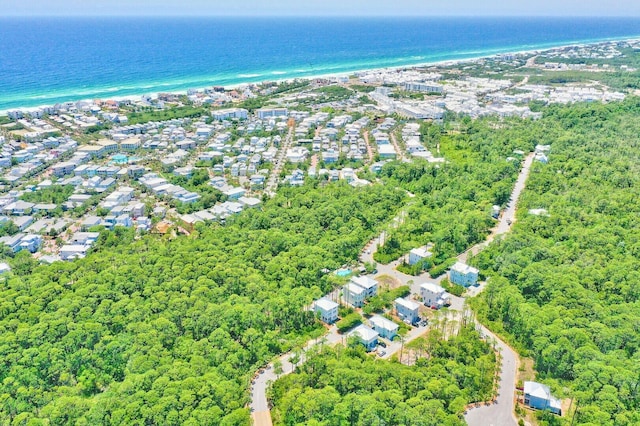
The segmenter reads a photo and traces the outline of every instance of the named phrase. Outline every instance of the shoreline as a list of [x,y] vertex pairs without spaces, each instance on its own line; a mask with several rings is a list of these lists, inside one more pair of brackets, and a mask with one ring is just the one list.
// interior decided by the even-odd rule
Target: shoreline
[[[310,80],[326,78],[333,78],[369,72],[398,71],[396,70],[426,67],[440,67],[457,66],[463,64],[491,58],[497,55],[533,55],[571,47],[585,46],[595,46],[615,42],[631,42],[640,40],[640,35],[633,36],[615,37],[600,39],[564,42],[536,47],[532,46],[531,49],[517,50],[508,50],[511,48],[498,48],[492,49],[477,56],[421,62],[410,62],[401,64],[378,67],[357,69],[300,76],[294,76],[269,79],[264,77],[288,74],[290,72],[280,71],[240,74],[249,78],[257,78],[253,80],[226,84],[217,84],[212,80],[207,86],[196,86],[172,90],[144,92],[138,91],[134,94],[128,94],[112,96],[99,96],[108,89],[95,89],[96,96],[76,98],[72,95],[65,99],[56,102],[29,106],[18,106],[0,110],[0,116],[6,116],[9,111],[21,110],[26,111],[49,107],[61,102],[72,102],[91,101],[95,99],[114,100],[129,100],[136,101],[141,99],[144,95],[156,96],[160,93],[167,93],[183,95],[191,90],[200,91],[215,86],[224,87],[225,90],[233,90],[244,86],[260,84],[266,82],[289,82],[295,80]],[[170,86],[172,83],[160,82],[158,86],[163,85]]]

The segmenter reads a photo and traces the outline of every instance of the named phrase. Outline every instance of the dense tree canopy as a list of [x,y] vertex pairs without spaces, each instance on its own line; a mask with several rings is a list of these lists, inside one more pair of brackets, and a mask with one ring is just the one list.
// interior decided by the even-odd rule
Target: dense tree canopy
[[414,194],[415,198],[411,199],[407,212],[398,228],[390,230],[386,243],[376,255],[377,260],[384,263],[397,259],[411,249],[431,242],[435,243],[433,263],[440,264],[484,239],[495,222],[491,217],[492,205],[504,206],[508,201],[523,158],[513,151],[530,152],[536,144],[546,140],[543,129],[530,120],[512,119],[501,121],[493,116],[473,121],[462,119],[455,123],[455,127],[449,122],[443,126],[427,123],[422,126],[423,139],[434,154],[443,156],[448,162],[432,164],[422,161],[415,161],[409,164],[396,162],[387,164],[380,173],[389,184],[401,187]]
[[96,252],[77,262],[39,266],[31,257],[17,256],[12,262],[14,273],[0,281],[0,423],[25,424],[32,419],[47,419],[52,424],[227,424],[247,424],[249,413],[245,408],[249,378],[258,366],[319,328],[315,316],[302,308],[331,287],[330,279],[321,272],[324,268],[334,269],[356,256],[362,246],[403,203],[404,192],[379,185],[357,190],[340,183],[317,189],[310,187],[285,189],[261,210],[248,211],[223,226],[199,226],[193,236],[173,238],[150,235],[135,239],[133,232],[120,228],[102,234]]
[[436,338],[433,342],[428,354],[418,359],[415,365],[409,366],[400,363],[378,360],[366,354],[362,346],[342,347],[324,347],[321,352],[312,356],[292,374],[279,379],[269,391],[269,398],[274,405],[273,416],[276,424],[289,425],[359,425],[366,426],[378,424],[416,426],[465,425],[460,415],[469,402],[489,397],[493,388],[493,380],[495,368],[495,355],[488,344],[481,341],[473,328],[466,327],[456,336],[447,341]]
[[[546,130],[551,146],[548,164],[535,163],[519,206],[518,219],[513,232],[500,243],[492,245],[476,259],[477,264],[491,277],[489,286],[476,307],[482,317],[498,329],[503,328],[521,348],[532,355],[542,378],[548,380],[556,392],[575,397],[579,405],[574,424],[593,425],[640,425],[640,253],[640,99],[631,98],[623,103],[578,105],[550,108],[537,126]],[[547,209],[548,215],[529,214],[529,209]]]

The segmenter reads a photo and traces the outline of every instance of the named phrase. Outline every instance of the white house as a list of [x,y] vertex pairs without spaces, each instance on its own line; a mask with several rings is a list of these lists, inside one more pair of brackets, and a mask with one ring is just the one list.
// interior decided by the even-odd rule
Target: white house
[[361,307],[364,302],[366,294],[366,290],[359,286],[349,281],[343,288],[343,298],[345,302],[355,307]]
[[338,304],[328,299],[322,298],[315,302],[314,311],[320,314],[320,317],[322,321],[328,324],[332,324],[334,322],[338,319]]
[[425,247],[421,247],[419,248],[415,248],[410,251],[408,261],[409,265],[414,265],[423,260],[432,257],[433,254]]
[[399,326],[395,323],[379,315],[374,315],[370,320],[372,327],[380,336],[392,340],[396,336]]
[[420,286],[420,294],[422,298],[425,305],[434,309],[440,308],[448,303],[449,296],[447,292],[440,286],[436,284],[432,283],[425,283]]
[[101,233],[97,232],[76,232],[71,238],[71,243],[74,244],[87,245],[91,245],[95,243],[98,239]]
[[377,295],[377,288],[378,284],[377,281],[367,276],[359,276],[351,278],[351,282],[357,286],[361,287],[365,292],[365,298],[371,297]]
[[397,315],[404,321],[412,324],[416,323],[419,319],[419,304],[409,300],[401,298],[398,298],[394,301]]
[[211,112],[213,119],[221,121],[223,120],[236,118],[237,119],[248,119],[248,112],[246,109],[238,108],[230,108],[232,109],[227,109],[215,111]]
[[86,256],[87,252],[91,247],[83,244],[68,244],[70,245],[65,245],[61,247],[60,252],[60,258],[63,260],[73,260],[79,258],[83,258]]
[[443,93],[443,86],[438,84],[433,83],[413,82],[408,82],[404,84],[404,89],[407,91],[417,92],[438,93]]
[[373,351],[377,345],[379,335],[376,331],[365,325],[361,325],[356,327],[353,331],[349,333],[349,336],[353,336],[359,339],[360,343],[364,345],[367,351]]
[[478,269],[472,267],[461,262],[456,262],[451,268],[449,272],[449,281],[453,284],[460,285],[466,287],[477,284],[478,276]]

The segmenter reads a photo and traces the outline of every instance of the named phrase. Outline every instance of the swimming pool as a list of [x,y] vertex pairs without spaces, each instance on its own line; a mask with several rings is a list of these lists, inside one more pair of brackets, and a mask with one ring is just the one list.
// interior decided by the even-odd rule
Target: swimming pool
[[116,154],[111,157],[112,161],[117,164],[127,164],[129,159],[127,155],[121,154]]
[[341,277],[344,277],[349,275],[353,272],[352,271],[351,269],[339,269],[334,273],[337,275]]

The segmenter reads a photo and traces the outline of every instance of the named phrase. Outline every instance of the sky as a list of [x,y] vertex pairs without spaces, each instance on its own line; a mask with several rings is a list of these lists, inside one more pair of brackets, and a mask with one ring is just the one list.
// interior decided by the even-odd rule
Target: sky
[[106,16],[140,16],[149,15],[172,16],[313,16],[636,16],[640,16],[640,1],[636,0],[436,0],[0,0],[0,16],[83,16],[87,15]]

